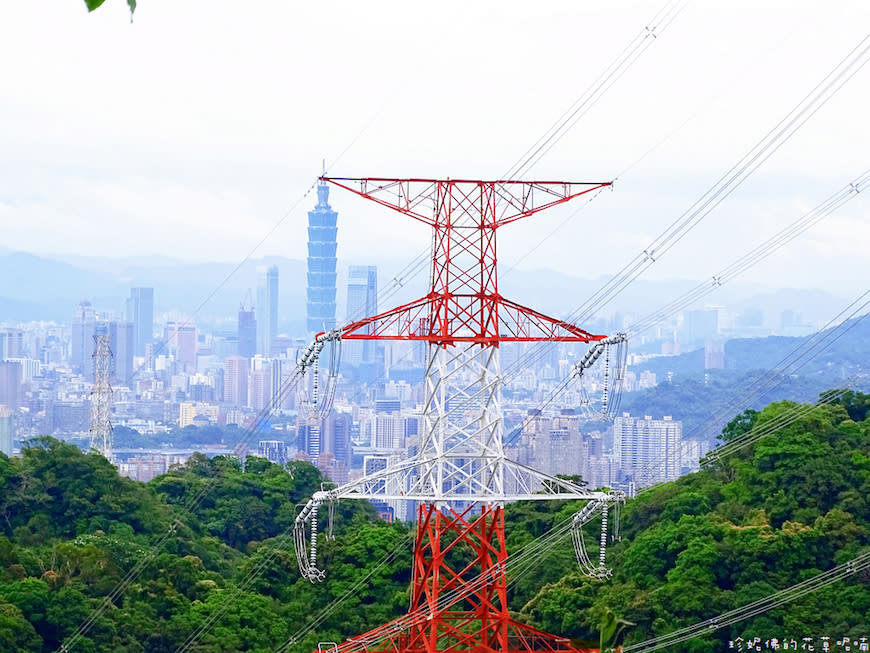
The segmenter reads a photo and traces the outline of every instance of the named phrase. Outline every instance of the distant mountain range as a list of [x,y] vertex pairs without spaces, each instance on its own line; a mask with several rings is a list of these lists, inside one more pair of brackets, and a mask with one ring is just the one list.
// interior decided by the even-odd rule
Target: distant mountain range
[[648,415],[658,418],[668,415],[683,421],[684,437],[713,439],[717,436],[724,423],[747,408],[759,409],[769,403],[782,400],[813,402],[827,389],[848,387],[866,392],[870,389],[870,316],[846,321],[841,328],[834,327],[805,338],[789,337],[743,338],[728,341],[725,345],[725,369],[705,370],[704,349],[676,356],[652,359],[629,369],[636,372],[651,371],[657,375],[658,386],[650,389],[624,394],[621,409],[634,415]]
[[[279,269],[279,331],[292,334],[304,332],[306,273],[306,261],[279,257],[253,258],[240,263],[182,261],[161,256],[120,258],[71,256],[43,256],[0,249],[0,322],[43,320],[69,322],[77,304],[87,297],[99,312],[124,313],[130,286],[151,286],[155,288],[155,316],[176,315],[194,316],[200,324],[231,327],[249,287],[256,300],[257,265],[277,265]],[[557,317],[568,316],[605,283],[606,278],[585,279],[550,270],[501,270],[500,291],[507,297]],[[821,290],[772,289],[737,283],[728,285],[708,297],[707,303],[726,306],[735,312],[750,307],[762,308],[769,326],[778,325],[779,313],[785,309],[800,310],[809,323],[822,323],[846,303],[846,299]],[[604,308],[605,315],[617,312],[645,315],[694,287],[699,282],[690,280],[656,281],[639,280],[629,286],[612,304]],[[379,265],[380,310],[424,295],[428,281],[427,268],[412,278],[395,279],[400,273],[398,264]],[[339,262],[337,312],[340,321],[345,316],[346,276],[348,264],[372,262]]]

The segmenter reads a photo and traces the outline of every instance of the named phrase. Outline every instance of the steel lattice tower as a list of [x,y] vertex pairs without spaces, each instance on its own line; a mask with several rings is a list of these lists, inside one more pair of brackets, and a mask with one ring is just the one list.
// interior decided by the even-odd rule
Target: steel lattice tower
[[95,344],[95,348],[93,356],[95,369],[95,380],[91,395],[91,407],[90,448],[99,450],[110,462],[112,459],[113,438],[110,418],[112,390],[109,380],[110,366],[113,354],[110,348],[110,336],[106,334],[98,334],[93,336]]
[[[599,342],[606,339],[501,297],[498,288],[496,234],[501,227],[609,184],[585,183],[363,178],[324,178],[331,183],[429,225],[433,229],[431,274],[428,292],[422,298],[318,336],[319,342],[334,338],[425,341],[428,345],[423,423],[418,453],[414,458],[333,490],[317,492],[296,519],[296,549],[301,572],[313,581],[323,579],[324,572],[317,568],[317,516],[320,505],[343,498],[418,501],[418,512],[409,614],[338,646],[337,653],[356,650],[431,653],[438,651],[497,651],[501,652],[576,651],[565,637],[551,635],[512,620],[508,612],[505,567],[507,560],[503,506],[508,501],[563,498],[589,500],[584,515],[590,515],[596,505],[604,511],[615,495],[604,492],[592,492],[507,459],[504,454],[499,351],[500,343],[550,341]],[[463,564],[454,568],[447,557],[463,550]]]

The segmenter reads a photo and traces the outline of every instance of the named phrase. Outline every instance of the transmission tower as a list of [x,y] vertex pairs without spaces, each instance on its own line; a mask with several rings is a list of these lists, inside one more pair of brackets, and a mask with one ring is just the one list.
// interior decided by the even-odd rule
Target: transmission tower
[[95,349],[93,354],[95,374],[95,380],[91,393],[91,405],[90,448],[99,450],[110,462],[112,459],[112,449],[113,445],[112,426],[110,418],[112,391],[109,380],[110,365],[113,354],[110,348],[110,334],[98,334],[93,336],[95,344]]
[[[328,340],[353,339],[422,341],[428,344],[422,433],[415,457],[333,490],[317,492],[297,516],[295,527],[297,557],[301,572],[312,581],[322,580],[325,572],[317,567],[318,512],[321,505],[345,498],[416,502],[418,511],[409,614],[337,646],[336,653],[359,650],[431,653],[437,651],[576,652],[567,638],[549,634],[513,620],[508,613],[505,568],[507,561],[503,509],[505,502],[525,500],[580,499],[588,502],[573,521],[579,526],[600,512],[605,525],[608,506],[622,498],[619,493],[591,491],[507,459],[504,454],[499,347],[502,343],[557,341],[601,343],[607,336],[593,334],[502,297],[498,291],[496,233],[503,226],[609,184],[585,183],[361,178],[323,178],[333,184],[431,226],[434,234],[429,290],[422,298],[319,336],[306,355]],[[609,574],[604,565],[604,533],[599,564],[591,563],[580,540],[577,557],[590,575],[602,577]],[[454,568],[447,558],[462,551],[463,562]],[[303,357],[302,366],[313,364],[310,357]]]

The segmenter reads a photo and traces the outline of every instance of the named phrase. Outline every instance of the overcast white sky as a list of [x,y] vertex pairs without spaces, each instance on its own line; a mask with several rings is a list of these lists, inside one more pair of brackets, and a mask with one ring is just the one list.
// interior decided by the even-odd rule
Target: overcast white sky
[[[142,0],[131,25],[124,0],[107,0],[103,8],[88,15],[81,0],[29,0],[0,6],[0,223],[6,248],[45,254],[124,255],[161,254],[184,259],[241,261],[293,205],[297,206],[255,254],[305,258],[306,220],[314,198],[297,203],[326,160],[331,175],[499,178],[666,4],[664,0],[649,2],[291,2],[287,0],[246,3]],[[501,261],[588,277],[614,273],[707,189],[866,35],[870,26],[869,2],[706,2],[692,1],[631,68],[525,178],[608,181],[628,168],[616,185],[559,228],[572,209],[553,211],[502,231]],[[707,278],[870,167],[870,71],[868,65],[745,184],[647,274],[648,278]],[[870,206],[866,192],[748,276],[778,286],[826,286],[838,280],[865,287],[870,267]],[[333,189],[330,202],[339,212],[340,263],[409,262],[428,243],[426,228]],[[530,253],[531,244],[553,234]]]

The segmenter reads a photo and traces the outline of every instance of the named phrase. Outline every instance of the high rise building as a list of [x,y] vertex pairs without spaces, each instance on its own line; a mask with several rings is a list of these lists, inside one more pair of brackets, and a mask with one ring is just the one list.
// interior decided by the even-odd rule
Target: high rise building
[[272,358],[269,366],[271,378],[271,405],[273,410],[286,410],[295,408],[295,401],[296,393],[291,391],[292,385],[290,381],[296,366],[288,359]]
[[0,330],[0,360],[4,360],[14,358],[22,358],[24,349],[24,330],[15,328],[4,328]]
[[309,331],[318,332],[333,329],[336,324],[336,286],[337,214],[328,204],[329,188],[325,182],[321,182],[317,188],[318,202],[314,210],[309,211],[307,274],[307,327]]
[[253,358],[257,352],[257,322],[254,308],[241,305],[238,314],[238,337],[237,341],[238,351],[238,355],[247,358]]
[[270,404],[271,396],[271,371],[269,367],[261,367],[250,372],[249,392],[249,407],[259,410],[263,409]]
[[616,461],[625,476],[640,488],[654,483],[676,479],[680,474],[681,460],[682,421],[673,421],[670,415],[660,420],[647,415],[643,418],[633,417],[627,412],[620,417],[615,418],[613,425],[613,444]]
[[[348,272],[346,324],[360,319],[377,314],[377,266],[349,266]],[[342,359],[349,364],[358,365],[363,362],[370,363],[374,361],[375,342],[370,340],[358,341],[349,340],[343,343]],[[368,325],[357,332],[371,334],[372,325]]]
[[22,365],[18,362],[8,361],[0,361],[0,406],[4,406],[13,411],[17,410],[21,404]]
[[272,345],[277,332],[278,296],[278,267],[274,265],[269,267],[257,266],[258,280],[256,314],[257,352],[267,357],[271,354]]
[[190,370],[196,370],[197,329],[195,325],[185,322],[168,321],[166,325],[164,335],[167,345],[168,351],[176,361],[182,363]]
[[106,325],[106,332],[110,337],[110,346],[113,356],[110,372],[110,376],[114,385],[123,385],[132,387],[134,382],[133,375],[134,371],[133,364],[134,348],[135,344],[134,337],[135,330],[133,322],[123,321],[109,321]]
[[308,419],[298,416],[297,419],[297,449],[306,454],[315,465],[322,451],[322,420],[315,418]]
[[15,435],[15,430],[14,415],[13,411],[3,406],[0,406],[0,452],[11,458],[13,451],[13,442]]
[[539,469],[551,475],[563,474],[568,475],[581,475],[585,480],[586,472],[584,465],[588,456],[579,428],[579,417],[573,409],[562,409],[559,415],[552,418],[548,432],[540,434],[535,446],[536,458],[536,464]]
[[248,387],[249,359],[239,356],[230,356],[225,359],[224,364],[224,402],[237,407],[243,407],[247,405]]
[[92,356],[94,349],[94,337],[96,326],[96,318],[94,308],[88,300],[82,300],[75,312],[72,323],[72,334],[70,358],[71,366],[74,372],[81,374],[88,380],[93,381],[94,375]]
[[258,444],[258,456],[266,459],[276,464],[283,465],[290,460],[290,453],[285,442],[277,440],[261,440]]
[[146,356],[146,345],[153,342],[154,308],[154,289],[150,287],[133,287],[130,292],[130,296],[127,300],[127,321],[133,323],[133,355],[138,356]]
[[351,431],[352,415],[345,413],[332,413],[330,416],[331,420],[329,424],[330,438],[330,448],[336,459],[339,462],[346,468],[350,468],[352,461],[352,454]]

